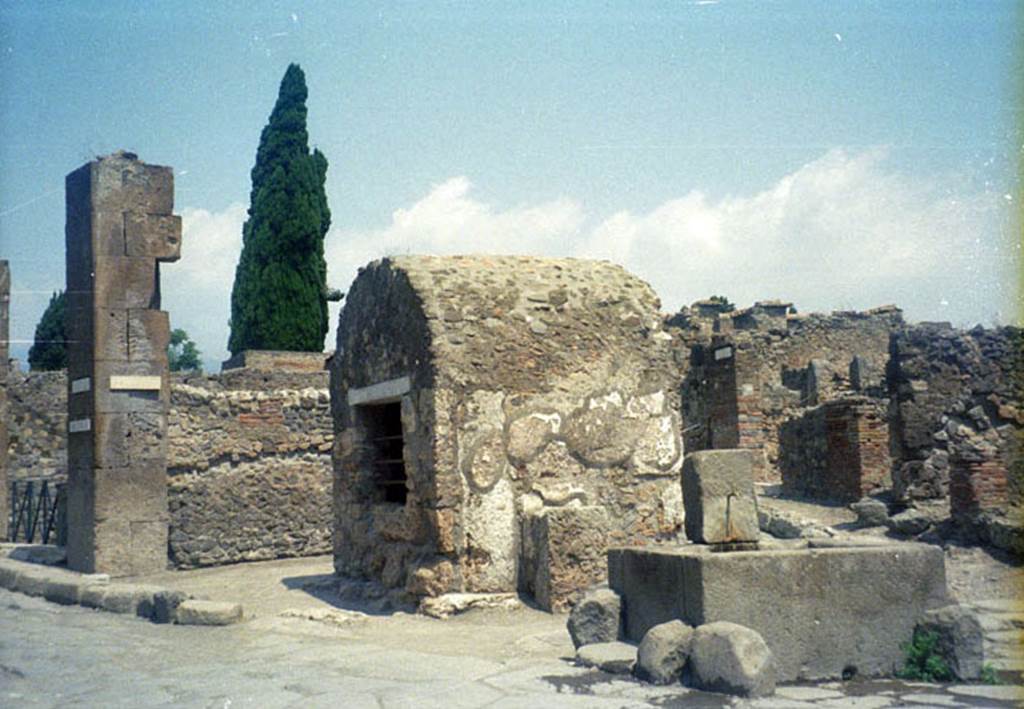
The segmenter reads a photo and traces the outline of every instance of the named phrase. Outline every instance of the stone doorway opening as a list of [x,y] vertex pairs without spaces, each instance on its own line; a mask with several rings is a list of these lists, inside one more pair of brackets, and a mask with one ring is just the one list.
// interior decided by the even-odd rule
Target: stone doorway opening
[[404,460],[404,440],[400,401],[386,403],[366,404],[358,406],[369,446],[370,463],[373,473],[373,483],[380,501],[402,505],[406,503],[408,490],[407,477]]

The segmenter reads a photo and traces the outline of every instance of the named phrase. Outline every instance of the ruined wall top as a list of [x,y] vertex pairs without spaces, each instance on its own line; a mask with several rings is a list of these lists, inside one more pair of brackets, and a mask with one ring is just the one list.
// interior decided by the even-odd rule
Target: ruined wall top
[[774,300],[754,302],[753,306],[726,312],[722,303],[709,300],[701,300],[683,308],[667,320],[669,325],[689,332],[691,340],[695,342],[708,339],[713,335],[728,335],[735,339],[757,338],[773,335],[792,335],[814,330],[843,329],[874,323],[893,329],[904,324],[902,310],[894,305],[883,305],[863,311],[833,311],[829,313],[796,313],[791,302]]
[[506,256],[396,256],[377,261],[362,269],[349,294],[339,330],[338,351],[345,357],[347,332],[365,327],[380,328],[380,323],[358,317],[357,311],[373,308],[385,291],[406,283],[426,328],[424,333],[434,375],[441,375],[449,384],[522,391],[542,389],[557,377],[586,372],[593,362],[621,351],[657,350],[671,338],[662,329],[660,302],[651,287],[619,266],[603,261]]

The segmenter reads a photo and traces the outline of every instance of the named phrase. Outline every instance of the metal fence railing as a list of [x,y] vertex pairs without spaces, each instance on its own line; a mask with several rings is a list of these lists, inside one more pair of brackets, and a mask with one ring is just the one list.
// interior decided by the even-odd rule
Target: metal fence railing
[[8,539],[13,542],[20,542],[63,545],[65,533],[65,483],[48,480],[17,480],[11,482],[10,497],[10,518],[8,522]]

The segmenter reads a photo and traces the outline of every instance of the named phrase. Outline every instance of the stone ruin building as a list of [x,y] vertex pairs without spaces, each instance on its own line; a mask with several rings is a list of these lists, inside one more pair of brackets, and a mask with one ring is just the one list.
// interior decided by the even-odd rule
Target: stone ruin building
[[[679,479],[684,450],[746,449],[757,481],[778,484],[789,495],[847,502],[882,493],[893,504],[948,500],[954,521],[986,542],[1021,553],[1022,334],[1020,328],[958,330],[942,324],[906,324],[898,308],[802,315],[778,300],[727,313],[719,302],[703,301],[665,318],[650,287],[615,265],[581,260],[514,257],[395,257],[362,268],[341,314],[337,353],[324,371],[324,353],[241,352],[216,375],[167,375],[157,262],[176,258],[180,222],[172,215],[170,171],[118,153],[69,175],[69,307],[79,312],[72,339],[85,346],[68,373],[7,373],[0,388],[11,479],[69,477],[78,490],[68,509],[72,524],[88,533],[71,542],[78,565],[88,569],[103,545],[126,552],[128,563],[106,566],[115,573],[323,553],[333,541],[336,569],[421,597],[453,592],[528,592],[545,608],[566,609],[580,589],[604,579],[606,547],[677,539],[684,519]],[[147,435],[153,444],[140,458],[153,469],[133,478],[130,457]],[[128,445],[125,431],[145,433]]]
[[798,315],[791,312],[792,303],[773,301],[758,302],[748,309],[723,313],[721,304],[701,300],[669,320],[680,329],[690,351],[688,372],[683,384],[688,450],[743,448],[754,451],[755,476],[761,481],[786,480],[787,461],[780,447],[782,424],[823,403],[851,396],[882,391],[891,334],[903,324],[901,311],[891,305],[863,312]]
[[676,537],[681,527],[679,392],[670,336],[663,328],[658,299],[648,285],[611,263],[569,259],[483,256],[451,257],[408,256],[383,259],[362,269],[351,287],[340,319],[336,352],[331,365],[331,396],[335,420],[335,567],[340,574],[369,577],[419,596],[458,592],[530,592],[544,608],[565,609],[578,590],[605,578],[605,546]]
[[752,451],[758,481],[780,484],[785,495],[849,503],[868,495],[884,494],[896,505],[948,500],[952,516],[961,529],[991,544],[1020,553],[1024,548],[1024,522],[1021,518],[1022,490],[1021,436],[1024,431],[1022,365],[1024,335],[1019,327],[956,329],[945,323],[906,324],[898,308],[885,306],[862,312],[797,315],[786,302],[766,301],[740,311],[726,312],[721,302],[699,301],[667,320],[688,356],[682,391],[685,443],[688,451],[736,447]]

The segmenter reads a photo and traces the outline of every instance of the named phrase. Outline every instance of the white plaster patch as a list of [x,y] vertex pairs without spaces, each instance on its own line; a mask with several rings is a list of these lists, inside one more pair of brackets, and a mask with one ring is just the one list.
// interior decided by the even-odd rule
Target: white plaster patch
[[594,396],[589,398],[587,404],[587,409],[598,409],[607,410],[610,406],[617,407],[621,407],[623,403],[622,396],[618,391],[614,391],[602,396]]
[[661,505],[664,512],[665,521],[669,524],[677,524],[681,527],[685,519],[685,515],[681,484],[666,485],[662,490],[660,495]]
[[468,543],[474,548],[486,553],[490,562],[473,567],[473,587],[480,590],[501,590],[515,587],[517,553],[515,499],[514,491],[509,480],[503,479],[497,482],[493,488],[484,494],[472,494],[464,510],[463,522]]
[[626,406],[626,411],[627,415],[632,417],[651,416],[657,416],[663,413],[665,402],[665,396],[664,392],[659,390],[650,394],[634,397],[630,399]]
[[367,387],[349,389],[347,395],[348,406],[354,406],[371,402],[386,403],[397,400],[404,394],[408,393],[411,388],[411,382],[408,376],[398,378],[377,383]]
[[674,416],[670,414],[649,420],[638,443],[635,454],[635,459],[643,465],[653,466],[661,471],[670,472],[677,468],[682,458],[682,444],[679,430],[675,423]]
[[158,376],[122,375],[110,375],[109,387],[111,391],[159,391],[162,386],[162,377]]
[[91,430],[91,418],[85,418],[70,421],[68,425],[69,433],[73,433],[86,432]]

